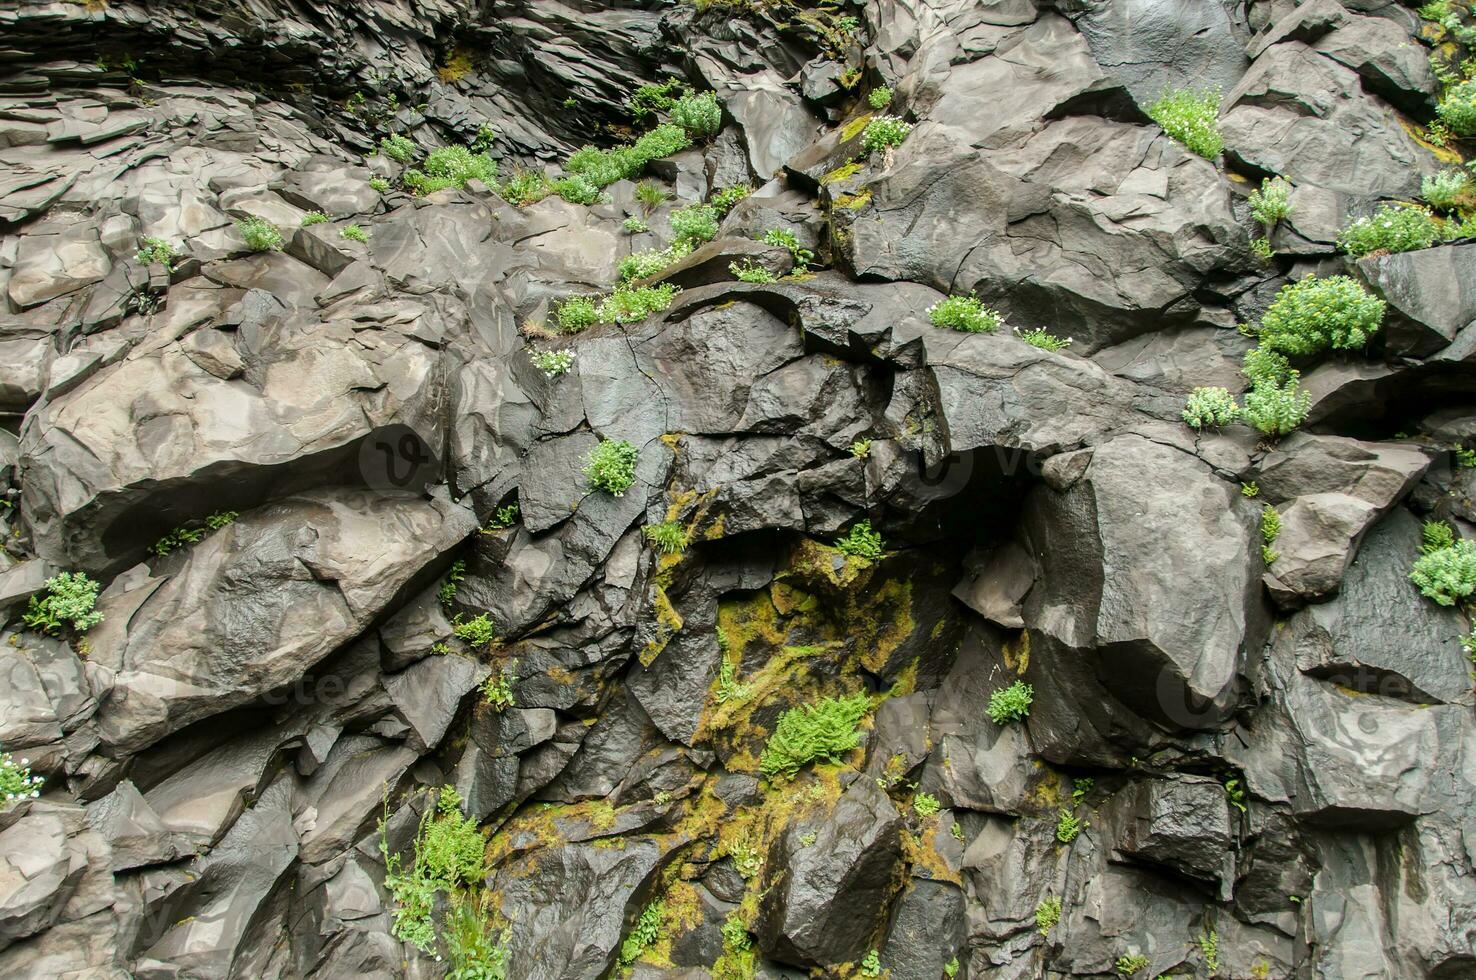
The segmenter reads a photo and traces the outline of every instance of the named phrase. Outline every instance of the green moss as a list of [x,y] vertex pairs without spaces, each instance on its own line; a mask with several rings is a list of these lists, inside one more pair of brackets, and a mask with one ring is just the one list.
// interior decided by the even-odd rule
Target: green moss
[[827,185],[847,180],[864,169],[862,163],[851,161],[827,173],[821,177],[819,182],[823,185]]

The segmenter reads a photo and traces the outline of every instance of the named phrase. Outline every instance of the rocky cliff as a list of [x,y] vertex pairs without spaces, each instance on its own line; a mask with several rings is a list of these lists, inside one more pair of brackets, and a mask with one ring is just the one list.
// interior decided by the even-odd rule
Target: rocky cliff
[[1476,587],[1476,263],[1476,185],[1461,168],[1476,136],[1476,24],[1466,3],[1378,0],[260,0],[0,0],[0,532],[0,751],[0,976],[85,978],[589,978],[1461,977],[1476,974],[1476,739],[1466,603]]

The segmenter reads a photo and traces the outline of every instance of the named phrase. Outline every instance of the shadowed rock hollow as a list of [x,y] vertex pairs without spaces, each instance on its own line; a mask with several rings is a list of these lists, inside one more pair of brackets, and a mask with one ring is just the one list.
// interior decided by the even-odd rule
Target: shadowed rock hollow
[[[625,0],[621,2],[0,0],[0,531],[0,751],[0,976],[97,978],[596,978],[1461,977],[1476,974],[1475,749],[1468,610],[1476,563],[1457,541],[1476,535],[1476,183],[1458,177],[1475,144],[1456,103],[1476,33],[1468,4],[1348,0]],[[1269,387],[1252,385],[1281,289],[1311,274],[1384,302],[1368,341],[1294,350]],[[1346,246],[1352,221],[1424,196],[1427,239]],[[1205,153],[1156,103],[1193,90],[1220,145]],[[1226,388],[1244,414],[1192,429],[1182,412],[1196,388]],[[1409,576],[1423,546],[1451,564],[1435,587]],[[1284,424],[1253,425],[1258,398],[1285,397]],[[1288,186],[1290,210],[1267,221],[1260,193]]]

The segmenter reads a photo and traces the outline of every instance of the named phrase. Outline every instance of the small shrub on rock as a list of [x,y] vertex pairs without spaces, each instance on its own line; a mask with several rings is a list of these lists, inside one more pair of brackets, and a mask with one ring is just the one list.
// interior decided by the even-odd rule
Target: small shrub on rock
[[454,635],[473,648],[485,647],[495,639],[495,628],[488,614],[483,613],[471,619],[463,620],[459,614],[451,620]]
[[584,472],[591,486],[617,497],[622,496],[634,483],[640,450],[626,440],[607,440],[602,442],[591,451],[586,459]]
[[1148,968],[1151,961],[1144,955],[1125,955],[1118,958],[1115,964],[1116,971],[1123,976],[1133,976]]
[[868,96],[868,104],[874,109],[881,110],[887,108],[890,104],[893,98],[893,90],[889,87],[883,86],[871,91]]
[[22,618],[26,626],[38,632],[55,635],[67,627],[82,634],[102,621],[104,617],[94,609],[101,585],[82,572],[62,572],[45,581],[45,592],[31,597]]
[[1262,347],[1256,347],[1248,351],[1243,360],[1242,372],[1251,382],[1253,386],[1267,384],[1282,386],[1290,379],[1291,369],[1289,361],[1282,355]]
[[572,367],[576,356],[574,350],[567,348],[557,350],[535,352],[530,355],[530,359],[535,367],[543,372],[545,376],[551,380],[565,374]]
[[1218,124],[1220,94],[1216,89],[1200,92],[1184,89],[1168,91],[1147,108],[1147,114],[1172,138],[1194,153],[1209,160],[1214,160],[1224,147]]
[[1059,808],[1056,832],[1056,839],[1063,844],[1069,844],[1076,839],[1082,828],[1082,822],[1068,808]]
[[434,806],[428,806],[423,816],[413,845],[414,857],[410,867],[405,867],[401,855],[389,851],[384,820],[379,823],[379,847],[385,867],[384,884],[395,900],[392,930],[395,936],[428,953],[432,951],[436,937],[432,916],[437,891],[450,892],[461,886],[479,884],[485,875],[484,858],[485,842],[475,822],[461,814],[461,797],[448,785],[439,791]]
[[410,139],[398,133],[381,139],[379,146],[379,152],[384,156],[401,164],[409,164],[418,156],[418,146]]
[[878,559],[882,556],[884,548],[881,535],[873,529],[870,520],[864,520],[857,523],[849,533],[836,541],[836,548],[849,556],[872,560]]
[[1252,191],[1248,198],[1253,219],[1270,228],[1290,215],[1292,209],[1289,200],[1291,189],[1290,183],[1279,177],[1264,179],[1260,189]]
[[320,211],[308,211],[303,216],[301,223],[301,227],[310,227],[318,224],[330,222],[331,218],[327,213]]
[[971,293],[969,296],[951,296],[926,310],[933,325],[972,333],[994,333],[1003,321],[999,313],[987,307]]
[[639,138],[633,146],[631,160],[636,168],[625,175],[632,176],[645,166],[647,162],[669,156],[688,148],[692,145],[692,139],[681,125],[669,123],[657,127]]
[[1448,525],[1441,522],[1427,522],[1424,527],[1424,541],[1421,554],[1408,574],[1423,595],[1444,606],[1453,606],[1476,591],[1476,544],[1467,540],[1456,540]]
[[919,817],[925,819],[935,816],[940,812],[941,804],[935,796],[927,793],[917,793],[913,800],[913,809]]
[[598,312],[599,322],[606,323],[628,324],[638,322],[655,313],[669,309],[678,289],[669,282],[658,285],[642,287],[637,289],[626,286],[619,287],[600,304]]
[[515,172],[501,188],[501,196],[509,203],[515,206],[522,206],[540,201],[552,193],[550,182],[542,171],[522,169]]
[[773,246],[786,248],[791,254],[796,272],[804,272],[814,257],[813,251],[802,246],[797,236],[793,231],[786,229],[773,228],[766,231],[762,239],[764,243]]
[[388,181],[383,178],[375,177],[368,181],[369,187],[382,195],[389,193],[391,187]]
[[729,270],[736,278],[743,282],[757,284],[765,284],[775,282],[778,278],[772,271],[750,259],[746,259],[741,263],[735,261],[730,263]]
[[694,139],[707,138],[717,133],[721,127],[722,111],[715,92],[706,92],[699,95],[686,95],[678,99],[671,108],[670,117],[671,123],[678,126]]
[[1058,352],[1067,348],[1073,343],[1072,337],[1062,338],[1051,334],[1043,328],[1037,328],[1023,332],[1020,328],[1015,328],[1014,332],[1019,339],[1037,348],[1051,352]]
[[622,967],[629,967],[660,938],[662,923],[666,914],[665,901],[658,899],[646,906],[631,932],[622,943],[619,956],[619,962]]
[[10,753],[2,753],[0,757],[0,798],[7,803],[29,798],[38,798],[44,781],[42,777],[32,775],[29,767],[30,759],[23,758],[17,763]]
[[870,697],[864,691],[849,698],[827,698],[813,705],[805,705],[787,710],[781,717],[761,756],[760,769],[764,776],[772,780],[791,780],[803,766],[821,757],[838,764],[841,755],[855,748],[861,739],[856,727],[870,710]]
[[1059,897],[1051,896],[1042,900],[1036,907],[1035,916],[1037,930],[1043,936],[1047,936],[1050,930],[1059,923],[1061,912],[1061,903]]
[[498,943],[489,931],[486,917],[470,898],[461,898],[453,902],[453,908],[446,918],[444,934],[449,969],[444,980],[507,980],[510,953],[506,946]]
[[661,83],[641,85],[628,99],[627,104],[633,118],[638,122],[649,119],[659,112],[669,111],[687,90],[686,84],[679,79],[671,79]]
[[725,215],[738,203],[750,195],[753,191],[747,184],[728,187],[720,190],[713,194],[709,203],[716,209],[720,215]]
[[140,242],[140,247],[135,257],[136,261],[143,265],[160,264],[169,269],[176,254],[174,247],[166,240],[156,237],[143,237]]
[[1440,210],[1451,210],[1475,203],[1471,179],[1465,171],[1448,169],[1433,175],[1426,175],[1422,180],[1421,195],[1428,204]]
[[682,242],[694,247],[711,241],[718,236],[718,210],[710,205],[692,205],[672,212],[670,216],[670,224],[677,241]]
[[427,156],[421,168],[407,170],[402,178],[406,186],[416,194],[424,196],[449,187],[464,187],[469,180],[476,179],[490,187],[495,183],[498,172],[498,163],[485,153],[474,153],[465,146],[448,146],[436,149]]
[[603,196],[601,187],[587,176],[582,174],[573,174],[554,181],[549,185],[551,193],[570,203],[590,206],[600,202]]
[[280,251],[284,244],[283,237],[279,229],[272,223],[259,217],[252,216],[236,220],[236,226],[250,251],[257,252]]
[[1274,563],[1279,556],[1272,548],[1280,533],[1282,524],[1279,512],[1269,504],[1263,506],[1260,522],[1260,529],[1263,540],[1262,553],[1263,562],[1268,566]]
[[1196,387],[1188,398],[1182,413],[1182,418],[1191,428],[1198,429],[1209,427],[1217,429],[1232,423],[1239,417],[1240,411],[1233,395],[1224,387]]
[[359,225],[355,223],[350,223],[342,228],[339,233],[340,237],[345,239],[367,244],[370,235]]
[[648,232],[649,227],[644,219],[633,216],[624,220],[623,227],[626,232],[633,235]]
[[681,240],[666,249],[647,249],[629,255],[618,264],[618,273],[622,281],[628,282],[652,277],[689,255],[692,250],[691,245]]
[[914,127],[899,117],[883,115],[875,118],[868,123],[862,135],[862,149],[869,154],[900,146]]
[[555,314],[561,329],[566,333],[577,333],[589,328],[599,322],[598,310],[593,298],[580,296],[569,299],[558,307]]
[[1256,385],[1245,395],[1242,413],[1247,422],[1264,434],[1275,437],[1280,437],[1292,431],[1306,420],[1310,410],[1311,396],[1299,388],[1299,372],[1290,370],[1287,382],[1281,385],[1267,384]]
[[484,701],[500,712],[517,704],[513,688],[517,681],[517,677],[510,667],[491,674],[485,679],[481,686]]
[[1338,246],[1357,259],[1376,252],[1395,253],[1428,248],[1440,242],[1443,236],[1440,225],[1431,213],[1423,207],[1385,204],[1374,215],[1356,220],[1340,233]]
[[684,551],[688,543],[686,530],[676,521],[668,521],[659,524],[649,525],[644,528],[644,535],[656,551],[667,555],[679,554]]
[[1033,687],[1023,681],[1017,680],[1009,686],[992,692],[987,710],[990,718],[997,725],[1004,725],[1028,717],[1033,699]]
[[669,196],[667,191],[660,185],[652,181],[642,181],[636,186],[635,193],[636,199],[648,214],[667,200]]
[[1320,279],[1309,274],[1300,281],[1284,286],[1263,316],[1259,334],[1261,344],[1270,350],[1293,356],[1315,354],[1327,349],[1352,349],[1364,347],[1381,326],[1386,306],[1384,301],[1371,295],[1357,281],[1345,276],[1334,276]]
[[1470,78],[1450,88],[1437,106],[1437,113],[1441,121],[1453,132],[1460,136],[1476,136],[1476,78]]

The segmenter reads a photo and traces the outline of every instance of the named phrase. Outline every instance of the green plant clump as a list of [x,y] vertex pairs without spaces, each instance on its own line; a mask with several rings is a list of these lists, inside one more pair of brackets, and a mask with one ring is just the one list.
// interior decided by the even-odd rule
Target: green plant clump
[[679,79],[670,79],[661,83],[640,85],[628,100],[627,104],[632,116],[638,123],[653,117],[656,113],[668,111],[675,105],[678,98],[687,91],[687,86]]
[[670,266],[691,254],[692,246],[684,241],[677,241],[665,249],[649,249],[635,252],[621,260],[616,269],[623,283],[650,278],[659,274]]
[[549,184],[550,191],[567,202],[586,206],[600,203],[604,196],[600,185],[584,174],[573,174],[558,179]]
[[736,204],[749,196],[753,190],[747,185],[736,185],[722,189],[713,194],[709,203],[722,215],[726,215]]
[[1191,393],[1187,400],[1181,416],[1190,427],[1198,430],[1206,427],[1219,428],[1232,423],[1239,417],[1240,411],[1233,395],[1224,387],[1197,387]]
[[1017,679],[1009,686],[992,692],[987,710],[990,718],[997,725],[1002,725],[1028,717],[1033,699],[1033,686]]
[[890,87],[882,86],[871,91],[868,96],[868,103],[873,109],[882,110],[889,106],[893,98],[893,91]]
[[436,793],[436,801],[425,809],[413,846],[414,856],[411,867],[405,868],[401,854],[389,852],[384,820],[379,823],[380,847],[385,869],[384,885],[395,899],[392,930],[395,936],[427,953],[431,952],[436,938],[432,917],[436,892],[450,892],[461,886],[479,884],[485,875],[484,860],[485,842],[475,822],[461,814],[461,797],[449,785]]
[[474,153],[465,146],[447,146],[438,148],[428,155],[420,168],[406,170],[402,178],[406,186],[419,195],[424,196],[449,187],[464,188],[468,181],[475,179],[490,187],[495,183],[498,172],[498,163],[485,153]]
[[875,978],[882,976],[882,968],[878,950],[873,949],[863,958],[859,966],[858,975],[862,977]]
[[1277,386],[1283,385],[1290,380],[1291,372],[1290,364],[1285,356],[1263,347],[1257,347],[1247,351],[1244,357],[1242,371],[1254,386],[1270,384]]
[[1115,964],[1116,971],[1123,976],[1132,976],[1148,968],[1151,961],[1145,956],[1138,954],[1124,955],[1118,958]]
[[236,220],[236,227],[244,239],[249,250],[253,252],[279,251],[283,248],[284,242],[281,232],[274,224],[262,218],[251,216]]
[[506,947],[496,942],[488,931],[485,919],[471,899],[462,899],[455,902],[446,924],[445,940],[450,968],[446,974],[446,980],[507,980],[507,972],[509,953]]
[[174,529],[157,541],[149,550],[154,554],[161,557],[166,556],[177,549],[200,541],[208,534],[227,526],[235,521],[240,514],[233,511],[224,511],[212,514],[205,518],[203,522],[193,522]]
[[1047,936],[1050,930],[1059,923],[1061,915],[1061,902],[1059,897],[1049,896],[1039,903],[1035,911],[1036,928],[1042,936]]
[[622,943],[619,955],[620,966],[628,967],[656,942],[660,935],[661,925],[666,913],[664,900],[657,899],[645,907],[632,930]]
[[1447,169],[1433,175],[1427,175],[1422,179],[1421,194],[1425,201],[1433,207],[1443,210],[1451,210],[1472,203],[1472,180],[1464,170]]
[[584,473],[591,486],[617,497],[622,496],[634,483],[640,450],[626,440],[604,440],[587,455]]
[[755,284],[765,284],[777,281],[777,276],[767,268],[755,262],[751,259],[746,259],[741,263],[736,261],[730,262],[729,270],[739,281]]
[[883,539],[879,532],[874,531],[869,520],[861,520],[848,533],[837,540],[834,546],[848,556],[871,560],[877,560],[882,556],[884,549]]
[[1476,544],[1464,539],[1456,540],[1448,525],[1443,522],[1427,522],[1424,527],[1424,543],[1421,554],[1412,567],[1409,576],[1423,595],[1444,606],[1453,606],[1476,591]]
[[622,324],[636,323],[655,313],[668,310],[679,288],[667,282],[659,285],[636,288],[621,286],[602,301],[597,312],[599,322]]
[[1223,142],[1218,126],[1218,116],[1220,104],[1220,94],[1216,89],[1199,92],[1187,89],[1166,91],[1159,99],[1147,107],[1147,114],[1172,138],[1194,153],[1208,160],[1215,160],[1223,148]]
[[495,637],[495,627],[488,614],[484,613],[464,621],[459,614],[452,620],[453,634],[474,648],[483,647],[489,645]]
[[369,239],[369,235],[361,226],[356,223],[350,223],[342,228],[339,233],[340,237],[345,239],[362,243],[366,243]]
[[1289,200],[1291,189],[1290,183],[1279,177],[1264,179],[1260,188],[1251,192],[1249,202],[1252,215],[1255,220],[1268,228],[1274,227],[1277,223],[1290,215],[1292,208]]
[[1064,844],[1069,844],[1075,840],[1082,828],[1082,822],[1068,809],[1063,807],[1059,811],[1055,835],[1058,841]]
[[530,359],[534,366],[551,380],[561,376],[571,369],[574,363],[576,355],[574,350],[569,348],[548,351],[538,351],[531,354]]
[[1280,515],[1271,505],[1267,504],[1263,508],[1260,521],[1260,527],[1263,540],[1262,555],[1265,564],[1270,565],[1274,563],[1279,556],[1272,548],[1280,533],[1282,526]]
[[706,92],[698,95],[686,95],[678,99],[672,107],[670,113],[670,122],[681,128],[689,136],[695,139],[707,138],[717,133],[721,127],[722,119],[722,111],[715,92]]
[[1437,106],[1437,114],[1442,122],[1453,132],[1462,137],[1476,136],[1476,78],[1470,78],[1450,88],[1446,93]]
[[1219,969],[1218,952],[1219,954],[1217,930],[1209,929],[1196,940],[1205,959],[1205,965],[1209,975],[1213,976]]
[[1305,421],[1310,412],[1311,394],[1300,390],[1299,371],[1290,371],[1286,383],[1281,385],[1269,383],[1256,385],[1245,395],[1242,413],[1246,421],[1265,435],[1279,437],[1291,432]]
[[680,524],[674,521],[669,521],[647,526],[643,529],[646,538],[658,552],[669,555],[682,553],[688,545],[687,533]]
[[813,251],[802,246],[796,234],[792,230],[775,228],[766,231],[761,241],[772,246],[787,248],[792,256],[796,272],[804,272],[814,257]]
[[519,207],[538,202],[549,196],[553,192],[550,182],[545,174],[540,170],[518,169],[501,187],[500,194],[508,203]]
[[29,766],[30,759],[23,758],[17,763],[10,753],[2,753],[0,757],[0,795],[7,802],[30,798],[38,798],[44,781],[42,777],[32,775]]
[[307,211],[301,220],[301,227],[310,227],[315,225],[329,222],[331,219],[327,213],[320,211]]
[[764,776],[772,780],[791,780],[807,764],[816,759],[823,758],[838,765],[842,754],[851,751],[859,744],[860,736],[856,728],[871,708],[870,696],[863,692],[848,698],[826,698],[813,705],[804,705],[787,710],[781,717],[761,756],[760,769]]
[[561,330],[566,333],[577,333],[596,325],[599,321],[598,308],[593,297],[577,296],[565,301],[556,308],[555,315]]
[[670,224],[677,241],[694,246],[711,241],[718,236],[718,211],[710,205],[692,205],[672,212],[669,218]]
[[920,818],[926,819],[935,816],[940,812],[941,806],[940,801],[933,795],[926,793],[917,793],[913,800],[913,809]]
[[499,712],[516,705],[516,701],[513,688],[517,681],[515,673],[509,668],[489,674],[481,686],[481,691],[486,702]]
[[372,189],[381,194],[388,194],[391,188],[389,182],[383,178],[376,177],[369,180],[368,183]]
[[56,635],[68,627],[79,633],[84,633],[103,620],[103,615],[94,609],[101,585],[82,572],[62,572],[45,580],[45,592],[31,597],[22,618],[26,626],[39,632]]
[[418,146],[410,139],[400,134],[395,134],[383,138],[379,145],[379,152],[384,156],[401,164],[410,164],[418,155]]
[[444,606],[448,607],[454,602],[458,589],[459,583],[464,580],[466,572],[466,563],[464,559],[456,559],[448,570],[447,577],[438,590],[439,601]]
[[630,234],[638,234],[650,231],[646,221],[639,217],[632,216],[626,219],[623,224],[624,230]]
[[139,249],[135,257],[136,261],[143,265],[160,264],[169,269],[176,254],[174,247],[165,239],[150,236],[141,239]]
[[1051,352],[1058,352],[1071,346],[1073,339],[1069,337],[1063,338],[1051,334],[1043,328],[1039,328],[1023,331],[1019,328],[1015,328],[1014,332],[1018,338],[1034,347]]
[[999,313],[987,307],[971,293],[969,296],[951,296],[927,309],[932,325],[973,333],[994,333],[1003,321]]
[[1346,276],[1320,278],[1308,273],[1302,280],[1283,286],[1264,314],[1258,336],[1262,345],[1271,350],[1293,356],[1314,354],[1327,349],[1352,349],[1364,347],[1382,324],[1386,306],[1384,301],[1373,296],[1356,281]]
[[1396,253],[1428,248],[1440,242],[1443,236],[1440,224],[1426,208],[1410,205],[1395,205],[1385,204],[1374,214],[1354,221],[1339,235],[1338,246],[1356,259],[1376,252]]
[[873,119],[867,124],[861,139],[862,149],[868,154],[889,149],[901,145],[914,127],[899,117],[883,115]]

